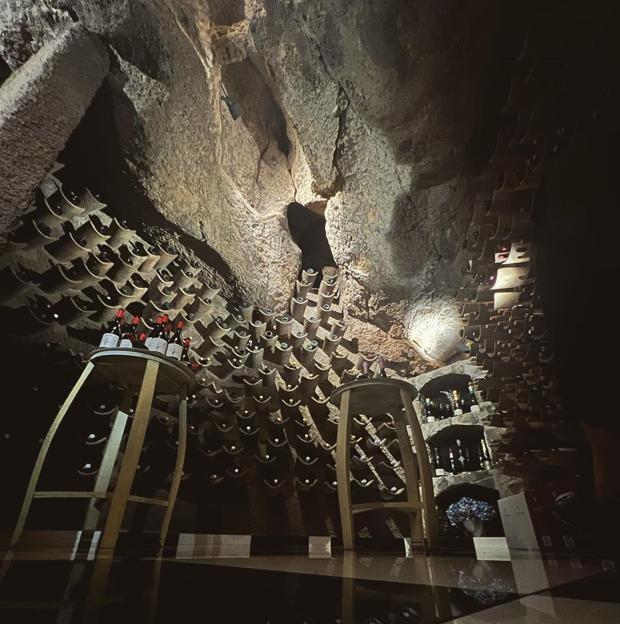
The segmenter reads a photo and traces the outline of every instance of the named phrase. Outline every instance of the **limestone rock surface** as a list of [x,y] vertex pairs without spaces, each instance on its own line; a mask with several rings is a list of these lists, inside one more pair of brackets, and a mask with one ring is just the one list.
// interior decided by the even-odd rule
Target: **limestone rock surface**
[[[79,21],[108,47],[112,70],[109,77],[119,141],[126,166],[158,212],[197,241],[207,243],[226,261],[245,296],[254,302],[284,308],[299,268],[299,251],[287,232],[286,205],[295,199],[325,213],[327,236],[342,276],[345,312],[361,344],[379,344],[387,359],[407,359],[418,372],[458,356],[460,319],[455,299],[460,273],[454,262],[470,218],[484,160],[479,135],[493,119],[487,105],[502,22],[502,6],[492,1],[368,0],[134,0],[109,3],[100,0],[39,3],[59,26],[43,27],[44,14],[31,3],[10,3],[11,38],[0,45],[0,55],[18,49],[18,24],[26,24],[35,41],[56,37],[68,22]],[[241,114],[235,121],[221,95],[230,96]]]

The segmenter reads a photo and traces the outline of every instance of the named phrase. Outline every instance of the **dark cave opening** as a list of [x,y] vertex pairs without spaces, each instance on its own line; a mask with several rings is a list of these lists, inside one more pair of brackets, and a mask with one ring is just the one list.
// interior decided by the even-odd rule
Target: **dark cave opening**
[[336,265],[325,231],[325,217],[309,209],[301,203],[293,202],[287,206],[287,220],[292,239],[302,252],[300,272],[304,269],[315,268],[318,273],[314,283],[320,283],[324,267],[331,267]]

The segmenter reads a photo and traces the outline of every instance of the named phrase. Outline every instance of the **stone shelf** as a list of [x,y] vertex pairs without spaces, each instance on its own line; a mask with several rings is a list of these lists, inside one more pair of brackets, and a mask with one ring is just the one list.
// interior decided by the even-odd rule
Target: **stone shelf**
[[480,411],[476,412],[469,412],[459,415],[429,423],[421,423],[421,427],[425,441],[441,430],[452,425],[472,425],[485,426],[490,422],[491,416],[495,410],[494,406],[488,402],[480,404]]
[[523,484],[522,478],[506,475],[500,468],[496,467],[489,470],[483,470],[460,473],[456,475],[450,474],[439,477],[433,477],[434,494],[437,496],[444,491],[453,486],[465,484],[474,484],[498,490],[500,496],[507,496],[521,491]]
[[464,484],[474,484],[486,485],[489,481],[489,487],[495,487],[493,477],[495,469],[489,470],[482,470],[459,473],[455,475],[449,473],[444,476],[437,477],[433,477],[433,484],[435,496],[452,486]]

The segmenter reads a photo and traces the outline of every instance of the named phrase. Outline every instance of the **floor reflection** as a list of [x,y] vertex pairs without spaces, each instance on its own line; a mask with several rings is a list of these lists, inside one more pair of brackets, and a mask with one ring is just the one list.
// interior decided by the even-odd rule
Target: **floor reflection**
[[[108,558],[100,555],[95,561],[37,560],[33,558],[5,557],[0,582],[0,622],[71,624],[85,622],[180,623],[200,618],[210,622],[273,624],[354,624],[438,623],[460,618],[467,621],[484,611],[506,613],[505,603],[519,605],[523,587],[538,588],[548,568],[542,561],[502,562],[479,561],[468,557],[423,557],[363,556],[351,553],[319,561],[295,556],[253,557],[236,561],[211,559],[186,561],[172,558]],[[568,562],[562,562],[563,577],[583,578],[601,571],[582,565],[581,570]],[[532,577],[528,584],[523,580],[528,574]]]

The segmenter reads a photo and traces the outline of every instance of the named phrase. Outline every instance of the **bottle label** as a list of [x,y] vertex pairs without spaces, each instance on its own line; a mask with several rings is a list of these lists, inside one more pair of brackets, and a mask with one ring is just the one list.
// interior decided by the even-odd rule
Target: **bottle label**
[[179,360],[180,361],[183,350],[183,346],[175,343],[168,343],[166,351],[166,356]]
[[156,337],[158,338],[152,338],[149,346],[149,350],[154,351],[160,353],[164,355],[166,353],[167,343],[163,338]]
[[151,337],[147,337],[144,342],[144,347],[145,345],[146,349],[150,349],[150,344],[152,340],[152,338]]
[[439,477],[441,476],[445,476],[446,473],[444,469],[442,468],[436,468],[435,471],[435,476]]
[[434,416],[428,416],[427,418],[427,422],[430,423],[435,422],[435,420],[436,420]]
[[454,416],[459,416],[463,414],[463,410],[461,409],[455,409],[454,412]]
[[123,338],[120,342],[118,346],[121,348],[132,348],[133,346],[131,340],[127,339],[128,338]]
[[105,333],[102,337],[100,342],[99,347],[104,348],[112,348],[117,347],[119,340],[119,336],[115,334],[111,333]]

